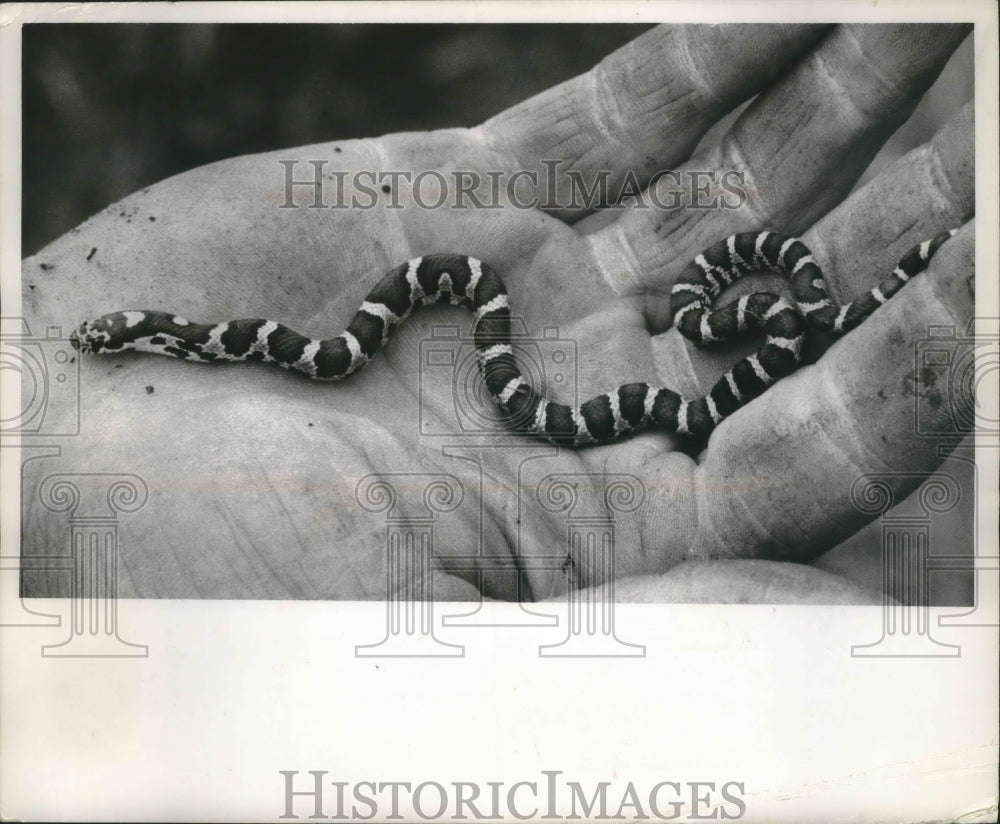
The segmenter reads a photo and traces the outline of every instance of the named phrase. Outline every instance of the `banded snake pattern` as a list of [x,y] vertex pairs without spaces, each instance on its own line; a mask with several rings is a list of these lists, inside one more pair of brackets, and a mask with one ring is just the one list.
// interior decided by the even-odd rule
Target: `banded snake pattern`
[[[735,234],[709,248],[689,263],[672,288],[671,313],[677,330],[700,347],[763,330],[765,341],[755,354],[742,359],[721,377],[704,397],[689,399],[668,388],[637,382],[618,386],[575,407],[550,399],[523,378],[511,342],[511,309],[505,285],[495,270],[476,258],[451,253],[418,257],[394,268],[374,286],[342,334],[323,340],[310,339],[270,319],[243,319],[211,324],[193,323],[168,311],[121,310],[81,324],[70,337],[74,346],[84,353],[115,353],[131,349],[200,362],[237,361],[269,361],[318,380],[340,380],[361,368],[382,348],[393,329],[419,307],[431,304],[455,304],[474,312],[473,339],[485,387],[509,425],[569,448],[608,443],[630,433],[652,428],[704,441],[720,422],[799,366],[807,326],[840,335],[858,326],[927,265],[934,254],[957,230],[951,230],[913,247],[879,285],[855,300],[840,306],[831,301],[821,269],[801,240],[770,231]],[[790,282],[794,305],[778,294],[757,291],[713,311],[712,304],[726,286],[758,270],[782,273]]]

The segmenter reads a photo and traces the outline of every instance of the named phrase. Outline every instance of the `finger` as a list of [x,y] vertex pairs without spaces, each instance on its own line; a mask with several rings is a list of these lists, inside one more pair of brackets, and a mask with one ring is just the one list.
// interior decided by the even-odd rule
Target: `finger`
[[617,602],[680,603],[866,605],[883,604],[883,595],[876,589],[869,589],[838,575],[801,564],[782,563],[760,560],[728,560],[724,561],[693,561],[677,565],[661,575],[638,576],[615,581],[615,598]]
[[872,288],[911,247],[944,229],[959,226],[972,218],[975,212],[974,108],[971,102],[957,112],[929,142],[912,150],[840,205],[805,235],[814,252],[825,260],[829,269],[826,278],[833,298],[843,303]]
[[940,465],[947,451],[939,448],[957,416],[972,415],[973,392],[956,389],[946,366],[918,362],[917,353],[931,326],[949,325],[956,331],[950,342],[959,347],[974,315],[974,223],[969,223],[941,248],[928,269],[879,310],[879,322],[866,322],[831,348],[820,361],[781,381],[754,403],[756,413],[732,416],[717,429],[695,474],[702,518],[696,543],[701,554],[734,554],[806,561],[842,541],[878,514],[862,512],[851,503],[851,487],[865,472],[899,472],[890,483],[899,501]]
[[[792,234],[801,233],[846,196],[886,139],[907,118],[969,29],[964,26],[906,26],[844,26],[833,31],[811,54],[749,107],[719,143],[681,166],[678,176],[662,179],[649,191],[645,207],[626,210],[615,223],[589,236],[595,256],[609,284],[618,292],[646,294],[646,318],[653,332],[669,327],[669,290],[678,273],[696,253],[733,232],[769,228]],[[720,197],[717,205],[727,204],[728,208],[648,208],[657,204],[669,206],[678,199],[677,181],[686,189],[699,169],[741,173],[745,202]]]
[[[612,203],[631,175],[642,188],[655,171],[676,165],[687,157],[704,133],[725,113],[766,86],[782,68],[800,57],[824,34],[825,26],[659,26],[607,57],[589,72],[538,95],[488,120],[478,131],[510,159],[510,168],[537,173],[538,185],[518,195],[523,199],[538,198],[549,212],[571,222],[593,211],[588,205],[574,203],[574,182],[570,170],[589,188],[604,174]],[[543,161],[551,159],[560,161],[552,179]]]
[[[971,102],[956,114],[931,141],[906,154],[802,236],[822,268],[833,299],[843,304],[871,289],[891,272],[903,254],[916,244],[968,221],[975,211],[973,148],[973,110]],[[747,341],[697,350],[673,328],[653,339],[659,365],[684,393],[701,397],[732,364],[759,348],[759,341]],[[744,294],[764,288],[781,291],[788,289],[784,279],[776,276],[763,283],[759,277],[739,282],[716,302],[720,306]],[[808,354],[813,360],[828,347],[831,339],[811,333]],[[882,322],[876,313],[870,322]]]

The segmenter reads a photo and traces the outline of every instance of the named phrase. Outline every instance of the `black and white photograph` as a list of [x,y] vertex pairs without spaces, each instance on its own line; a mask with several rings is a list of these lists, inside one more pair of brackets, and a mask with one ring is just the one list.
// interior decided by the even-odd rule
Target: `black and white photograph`
[[[64,329],[77,356],[62,395],[51,392],[41,428],[78,431],[58,458],[26,465],[22,551],[29,559],[63,536],[66,518],[45,482],[63,473],[109,473],[126,464],[149,499],[129,520],[117,565],[121,597],[383,599],[387,594],[386,518],[433,519],[433,539],[392,583],[414,597],[535,601],[618,578],[617,596],[655,601],[881,603],[881,540],[879,495],[903,507],[972,431],[974,397],[951,362],[914,368],[913,349],[933,325],[956,329],[938,348],[960,349],[972,318],[974,203],[972,34],[970,26],[639,26],[561,25],[438,26],[36,25],[24,29],[25,258],[22,299],[28,329]],[[949,520],[948,554],[972,556],[972,499]],[[67,594],[68,576],[24,566],[25,595]],[[970,604],[972,567],[940,579],[936,601]],[[971,476],[966,459],[951,462],[934,487],[957,508],[951,478]],[[567,525],[577,518],[607,518],[615,533],[579,531]],[[895,595],[914,603],[931,598],[928,590]],[[320,144],[322,134],[358,135]]]
[[[1000,312],[997,302],[997,9],[974,0],[946,5],[839,3],[795,12],[788,4],[471,4],[167,4],[3,7],[3,515],[0,712],[18,750],[0,759],[0,816],[20,820],[496,820],[995,821],[997,810],[998,503]],[[49,794],[41,777],[63,771],[67,786]]]

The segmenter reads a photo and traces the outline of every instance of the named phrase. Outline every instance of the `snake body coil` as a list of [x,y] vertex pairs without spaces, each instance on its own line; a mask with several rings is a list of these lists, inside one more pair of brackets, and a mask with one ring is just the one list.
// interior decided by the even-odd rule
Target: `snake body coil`
[[[798,366],[807,323],[817,329],[840,335],[856,327],[914,276],[925,269],[936,250],[954,234],[954,229],[912,248],[888,277],[861,298],[839,307],[831,301],[820,269],[800,240],[768,231],[733,235],[697,256],[682,273],[672,291],[672,319],[680,332],[699,346],[731,339],[760,328],[766,339],[759,351],[735,364],[702,399],[685,399],[672,390],[641,383],[625,384],[574,407],[548,399],[522,377],[511,344],[511,315],[505,284],[491,268],[473,257],[445,254],[420,257],[394,268],[372,289],[343,333],[326,340],[311,340],[272,320],[250,319],[211,324],[195,324],[166,311],[119,311],[82,324],[70,339],[82,352],[112,353],[133,349],[203,362],[252,360],[273,362],[316,379],[341,380],[366,364],[382,347],[392,330],[416,308],[433,303],[461,305],[474,313],[473,339],[486,388],[509,423],[558,444],[574,447],[611,442],[622,435],[644,429],[656,429],[704,440],[717,424]],[[775,293],[753,293],[714,311],[711,305],[725,287],[745,275],[760,271],[780,272],[790,280],[796,307]]]

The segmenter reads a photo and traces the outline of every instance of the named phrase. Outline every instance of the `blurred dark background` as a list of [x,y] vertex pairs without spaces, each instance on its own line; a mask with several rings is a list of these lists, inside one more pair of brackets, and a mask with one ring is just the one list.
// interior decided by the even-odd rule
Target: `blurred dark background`
[[588,70],[599,60],[651,27],[647,25],[601,25],[227,24],[216,25],[124,24],[33,24],[23,28],[23,188],[22,257],[31,254],[117,199],[175,173],[231,156],[331,140],[454,126],[471,126],[536,93]]
[[[248,153],[391,132],[474,125],[520,101],[584,71],[652,26],[616,24],[34,24],[23,27],[23,141],[22,256],[27,257],[119,198],[169,176],[209,162]],[[858,185],[862,185],[888,162],[929,138],[949,116],[973,97],[972,38],[967,38],[909,121],[892,136]],[[705,140],[716,140],[737,113],[713,126]]]

